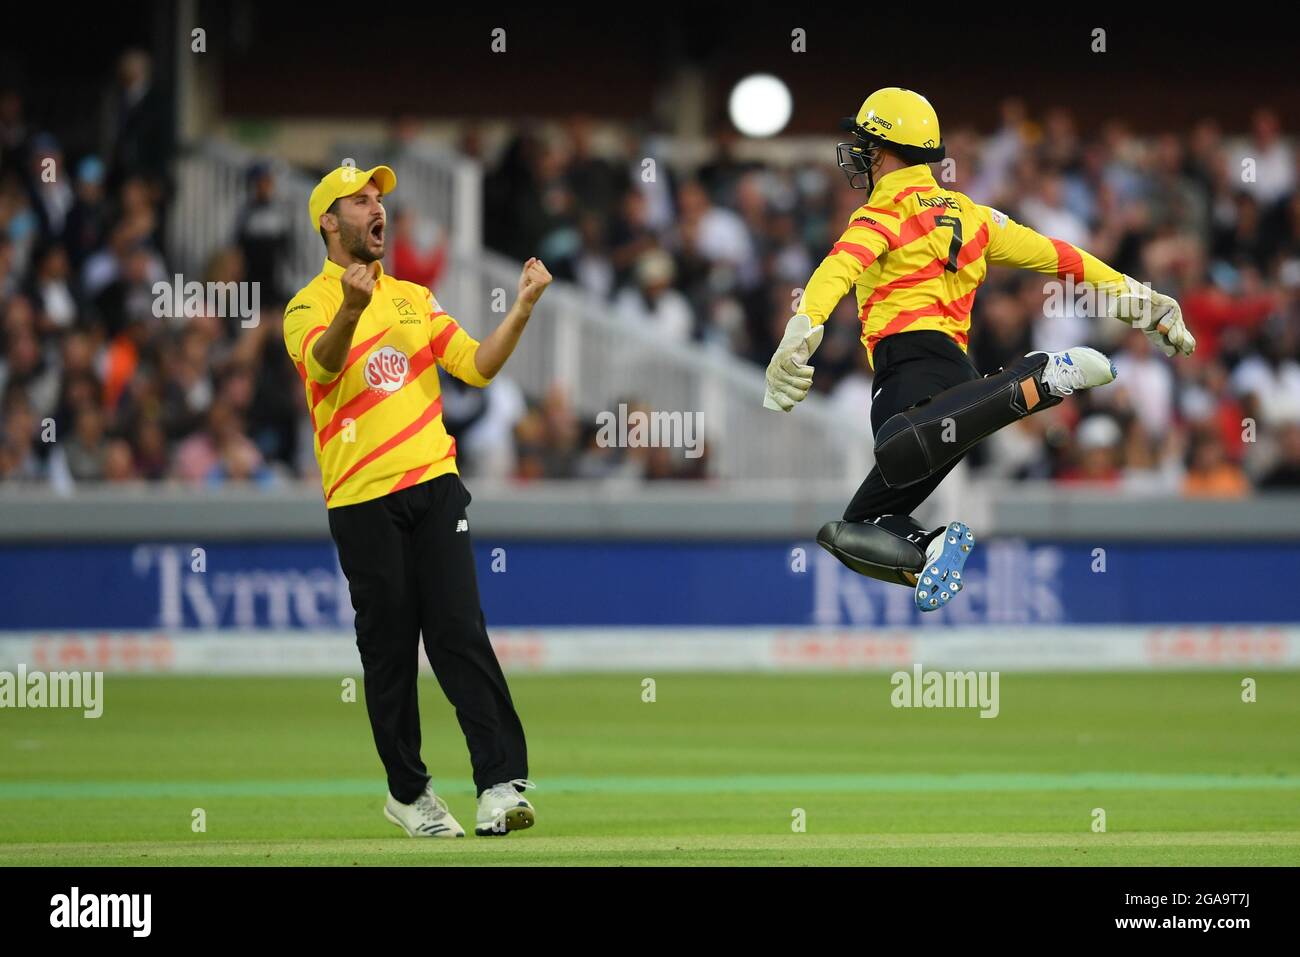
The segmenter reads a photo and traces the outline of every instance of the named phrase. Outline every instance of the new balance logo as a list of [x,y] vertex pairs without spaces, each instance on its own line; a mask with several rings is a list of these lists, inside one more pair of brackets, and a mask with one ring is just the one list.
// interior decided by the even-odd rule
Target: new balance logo
[[457,533],[462,532],[468,532],[468,523],[466,519],[462,519],[457,521],[456,531]]

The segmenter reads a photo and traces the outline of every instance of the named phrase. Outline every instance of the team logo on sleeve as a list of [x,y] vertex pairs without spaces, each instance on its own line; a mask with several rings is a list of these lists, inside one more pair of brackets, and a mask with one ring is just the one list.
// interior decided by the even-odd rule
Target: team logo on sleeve
[[1008,218],[1006,214],[989,206],[988,210],[991,221],[1000,228],[1005,228],[1008,222]]
[[391,346],[385,346],[369,354],[363,370],[364,379],[368,387],[386,393],[397,392],[405,383],[410,370],[410,362],[405,354]]

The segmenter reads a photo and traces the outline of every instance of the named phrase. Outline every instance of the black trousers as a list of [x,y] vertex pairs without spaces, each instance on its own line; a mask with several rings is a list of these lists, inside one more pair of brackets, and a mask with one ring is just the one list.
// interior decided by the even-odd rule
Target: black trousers
[[[886,336],[875,348],[873,357],[875,368],[871,417],[873,434],[892,416],[957,385],[980,378],[980,374],[964,352],[945,334],[935,331],[917,331]],[[927,479],[902,489],[890,488],[883,479],[878,468],[874,467],[852,498],[843,515],[844,521],[865,522],[887,514],[910,515],[934,490],[959,460],[954,461]]]
[[490,644],[480,606],[466,511],[471,497],[457,474],[446,474],[380,498],[328,510],[329,524],[356,613],[357,642],[363,667],[366,705],[377,750],[386,770],[390,792],[399,802],[412,803],[431,780],[420,757],[421,736],[417,695],[418,652],[421,636],[433,673],[454,709],[467,743],[477,792],[511,779],[528,777],[526,741],[503,674]]

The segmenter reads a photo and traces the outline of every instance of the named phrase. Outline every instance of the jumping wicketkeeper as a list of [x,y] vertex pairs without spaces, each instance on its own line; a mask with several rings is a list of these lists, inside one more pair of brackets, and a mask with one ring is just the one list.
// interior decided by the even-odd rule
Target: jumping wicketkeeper
[[927,165],[945,156],[937,114],[925,97],[901,88],[884,88],[868,96],[855,118],[844,120],[855,141],[838,145],[839,164],[853,187],[868,190],[867,202],[853,213],[847,228],[813,275],[767,371],[766,407],[787,412],[808,394],[814,370],[805,363],[820,343],[827,317],[848,290],[855,289],[865,348],[874,373],[871,414],[877,462],[838,521],[825,524],[817,541],[851,569],[868,576],[914,588],[916,607],[922,611],[937,610],[962,588],[961,573],[975,538],[961,520],[928,532],[910,516],[973,445],[991,433],[1027,415],[1057,404],[1074,391],[1107,384],[1117,375],[1113,363],[1096,349],[1077,347],[1059,353],[1033,352],[995,374],[981,377],[966,355],[972,303],[990,264],[1009,265],[1094,284],[1110,315],[1140,329],[1167,355],[1191,355],[1196,342],[1184,324],[1178,303],[1123,275],[1072,244],[1047,238],[962,194],[939,186]]

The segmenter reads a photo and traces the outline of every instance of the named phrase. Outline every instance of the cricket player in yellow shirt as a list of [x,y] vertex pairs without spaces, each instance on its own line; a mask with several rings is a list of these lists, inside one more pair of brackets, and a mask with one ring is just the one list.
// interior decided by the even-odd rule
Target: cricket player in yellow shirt
[[1076,246],[1042,235],[938,183],[927,165],[945,158],[937,113],[923,95],[900,88],[885,88],[872,93],[845,126],[854,140],[837,145],[839,167],[867,197],[810,280],[767,370],[766,408],[788,412],[808,394],[814,370],[806,362],[820,343],[827,317],[850,289],[856,293],[862,340],[874,372],[871,414],[877,462],[838,521],[825,524],[817,541],[847,566],[861,574],[913,588],[916,607],[925,613],[943,607],[963,588],[961,573],[976,539],[961,520],[928,531],[910,516],[972,446],[994,431],[1025,416],[1057,404],[1074,391],[1103,385],[1115,379],[1115,366],[1097,350],[1078,346],[1060,353],[1034,352],[991,375],[981,376],[967,356],[972,304],[990,264],[1013,266],[1093,285],[1106,314],[1143,331],[1166,355],[1190,355],[1196,346],[1177,302],[1120,273]]
[[524,732],[487,634],[479,600],[466,509],[471,499],[456,470],[455,443],[443,427],[438,368],[475,387],[485,387],[511,354],[551,276],[539,259],[529,259],[521,273],[516,301],[499,326],[479,344],[442,309],[429,289],[383,274],[386,221],[383,197],[396,187],[396,174],[384,165],[366,171],[344,165],[324,176],[308,200],[311,220],[328,251],[322,271],[285,306],[285,346],[302,379],[313,428],[329,524],[353,602],[368,716],[390,787],[384,815],[412,837],[463,837],[465,832],[433,787],[420,753],[417,671],[420,640],[443,692],[452,703],[469,750],[478,797],[476,834],[501,834],[533,825],[536,811],[520,790],[530,787]]

